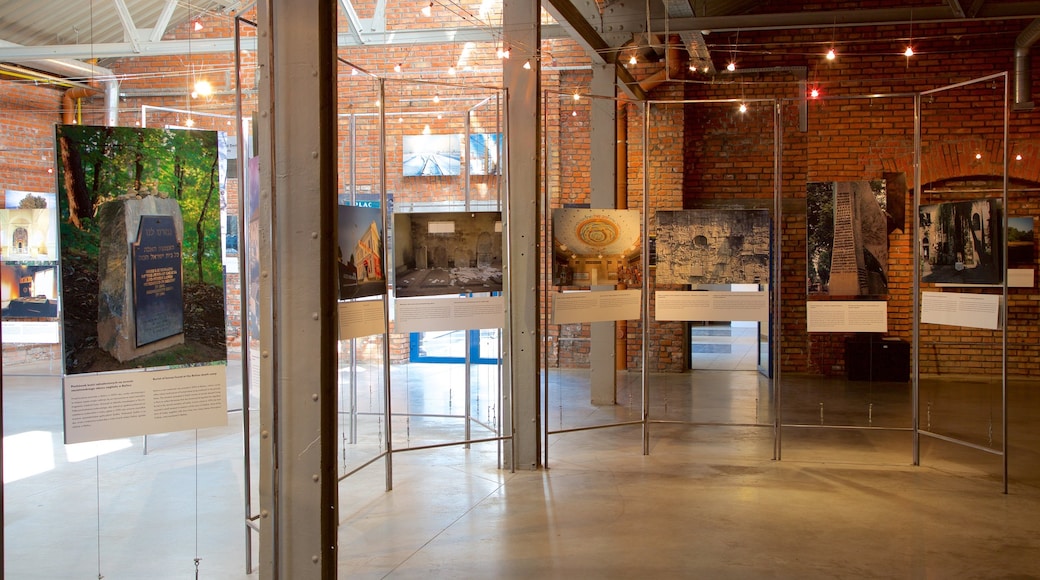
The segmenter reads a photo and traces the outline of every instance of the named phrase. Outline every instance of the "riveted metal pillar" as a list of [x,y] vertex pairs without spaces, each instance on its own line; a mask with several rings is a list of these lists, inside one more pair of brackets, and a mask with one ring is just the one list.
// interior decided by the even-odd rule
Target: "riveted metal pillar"
[[336,182],[336,4],[334,0],[261,0],[258,4],[258,55],[260,66],[259,128],[261,179],[261,377],[260,578],[284,580],[336,578],[336,363],[335,287],[334,270]]
[[[508,278],[505,372],[509,380],[505,391],[512,400],[512,414],[505,417],[513,425],[504,425],[504,432],[513,434],[511,453],[504,461],[520,469],[535,469],[541,466],[539,415],[539,297],[538,226],[541,165],[541,128],[539,47],[540,43],[540,3],[526,0],[504,0],[503,5],[503,44],[511,51],[511,57],[503,60],[503,81],[507,91],[506,115],[508,142],[507,160],[508,196],[506,203],[507,220]],[[522,65],[529,59],[532,64],[529,70]],[[504,401],[503,409],[509,409],[508,401]]]

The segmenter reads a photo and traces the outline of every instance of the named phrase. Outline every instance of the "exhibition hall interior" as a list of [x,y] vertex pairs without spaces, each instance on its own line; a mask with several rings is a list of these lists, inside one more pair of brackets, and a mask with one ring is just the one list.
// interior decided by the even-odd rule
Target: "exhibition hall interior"
[[2,306],[3,575],[8,578],[675,578],[1035,578],[1040,546],[1040,313],[1035,232],[1040,211],[1040,66],[1032,62],[1040,36],[1040,2],[1020,0],[870,0],[859,2],[720,0],[583,1],[389,0],[8,0],[0,4],[0,298]]

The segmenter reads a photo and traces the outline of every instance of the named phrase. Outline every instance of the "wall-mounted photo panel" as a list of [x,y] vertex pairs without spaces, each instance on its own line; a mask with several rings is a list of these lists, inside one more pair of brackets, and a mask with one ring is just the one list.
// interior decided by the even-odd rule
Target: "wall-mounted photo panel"
[[501,134],[471,134],[469,138],[469,157],[468,162],[469,174],[473,176],[486,175],[497,175],[501,173],[500,160],[500,144]]
[[26,319],[56,319],[58,315],[58,264],[40,265],[30,265],[5,262],[0,265],[0,298],[3,320]]
[[888,294],[889,219],[887,213],[886,185],[883,180],[809,183],[807,187],[807,291],[809,295],[854,296],[859,295],[880,296]]
[[656,281],[657,285],[674,284],[768,284],[770,263],[770,218],[768,210],[745,210],[703,209],[705,210],[657,211],[656,244],[657,258]]
[[8,262],[36,263],[41,262],[57,262],[58,256],[57,200],[54,193],[43,193],[12,190],[5,190],[5,209],[0,210],[0,258]]
[[1034,247],[1034,217],[1008,217],[1008,265],[1007,269],[1008,277],[1008,286],[1015,287],[1033,287],[1036,267],[1036,255]]
[[62,309],[64,372],[70,374],[226,361],[227,355],[223,281],[218,144],[216,132],[65,125],[56,127],[58,200],[61,229],[61,303],[76,307]]
[[402,150],[403,154],[403,176],[408,177],[431,176],[456,176],[461,175],[461,160],[462,156],[461,135],[457,134],[448,135],[421,135],[403,136]]
[[952,202],[919,206],[919,238],[918,247],[921,254],[921,281],[929,283],[975,285],[990,285],[1002,283],[1003,227],[1001,208],[1002,204],[999,199],[982,199],[970,201]]
[[337,262],[338,266],[339,298],[342,300],[386,294],[386,276],[384,266],[384,250],[382,224],[382,214],[379,208],[348,206],[339,206]]
[[629,285],[641,284],[641,216],[639,210],[621,210],[574,208],[553,209],[552,221],[553,245],[553,284],[557,286],[570,286],[587,287],[599,285],[615,285],[621,283]]
[[502,267],[503,241],[501,212],[445,212],[441,213],[394,213],[394,241],[395,293],[397,297],[407,297],[452,294],[498,292],[502,290],[503,276]]

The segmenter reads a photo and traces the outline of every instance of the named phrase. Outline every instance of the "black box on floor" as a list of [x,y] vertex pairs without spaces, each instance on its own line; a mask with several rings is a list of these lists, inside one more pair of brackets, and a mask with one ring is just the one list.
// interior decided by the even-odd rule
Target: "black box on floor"
[[910,375],[910,344],[898,339],[883,339],[871,337],[856,337],[845,340],[845,366],[848,380],[865,380],[889,382],[908,382]]

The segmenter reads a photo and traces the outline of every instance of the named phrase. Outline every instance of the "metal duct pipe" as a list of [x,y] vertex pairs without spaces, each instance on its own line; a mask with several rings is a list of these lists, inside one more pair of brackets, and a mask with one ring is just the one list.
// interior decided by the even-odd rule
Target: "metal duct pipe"
[[120,84],[118,80],[114,78],[109,78],[105,80],[105,118],[104,122],[106,126],[113,127],[119,125],[119,90]]
[[1015,95],[1014,110],[1030,110],[1034,108],[1034,104],[1032,100],[1032,87],[1031,58],[1030,53],[1032,45],[1040,38],[1040,18],[1031,22],[1020,34],[1016,39],[1015,44],[1014,91]]

